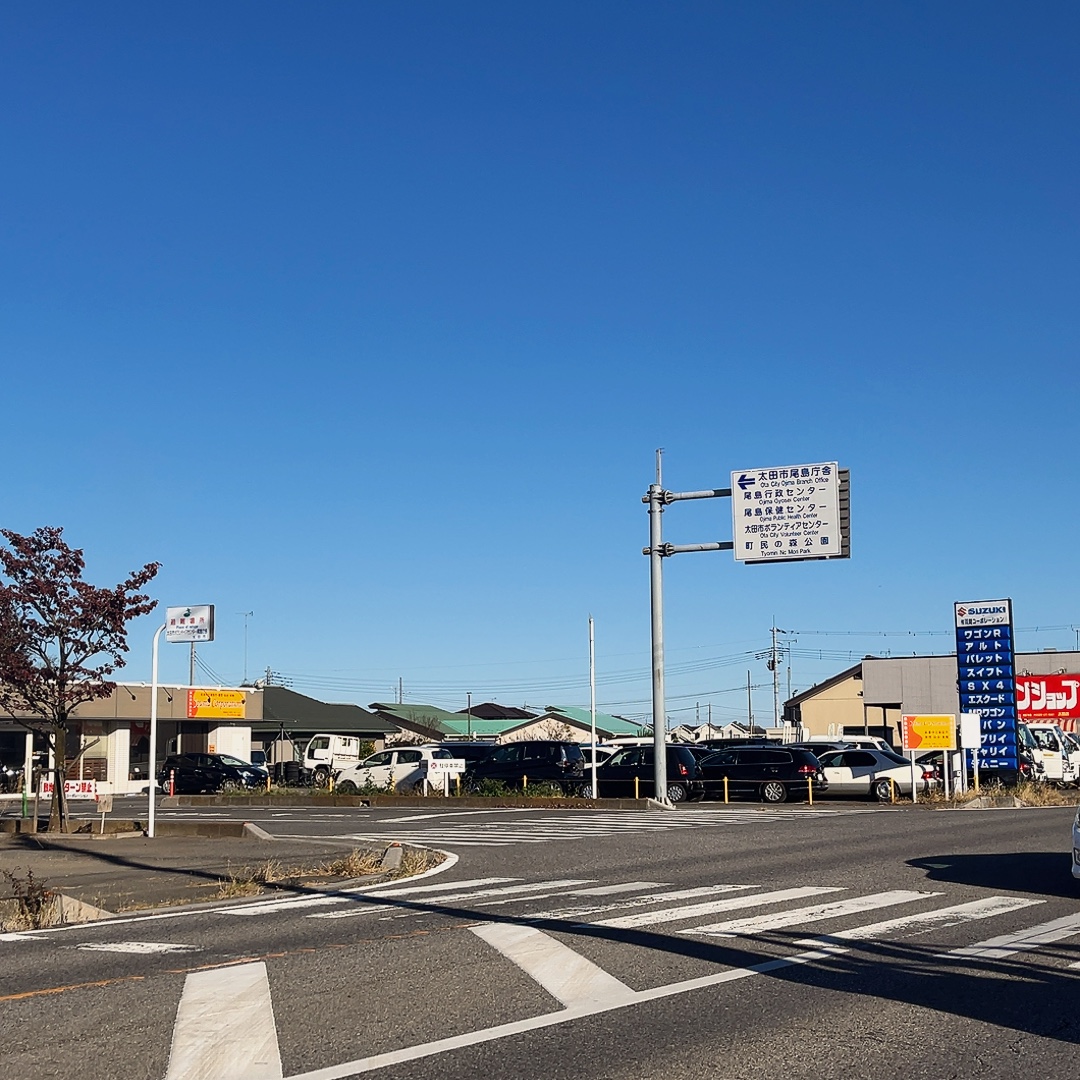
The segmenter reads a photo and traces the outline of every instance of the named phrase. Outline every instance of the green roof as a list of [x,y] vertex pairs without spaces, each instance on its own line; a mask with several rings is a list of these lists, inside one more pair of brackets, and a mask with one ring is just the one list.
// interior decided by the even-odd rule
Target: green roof
[[[596,727],[605,734],[611,736],[641,736],[652,725],[628,720],[608,714],[596,712]],[[549,705],[544,707],[547,713],[563,716],[586,727],[591,726],[591,709]]]

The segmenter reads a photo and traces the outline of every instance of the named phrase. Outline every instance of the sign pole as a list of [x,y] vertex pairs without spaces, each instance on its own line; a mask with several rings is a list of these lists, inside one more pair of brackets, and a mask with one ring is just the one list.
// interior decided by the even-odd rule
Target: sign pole
[[156,791],[156,763],[158,704],[158,668],[160,635],[166,630],[166,624],[162,624],[153,636],[152,655],[151,713],[150,718],[148,773],[148,821],[147,836],[152,839],[155,835]]
[[[667,805],[666,734],[666,712],[664,678],[662,574],[662,531],[661,516],[664,506],[663,490],[659,481],[648,488],[650,539],[649,545],[652,648],[652,697],[654,760],[654,799]],[[659,477],[659,456],[657,469]]]
[[598,791],[596,749],[597,734],[596,729],[595,667],[594,634],[594,626],[593,619],[590,613],[589,620],[589,651],[590,673],[590,717],[592,748],[590,769],[591,773],[592,796],[595,800],[599,795]]
[[912,784],[912,798],[913,804],[917,802],[917,784],[916,771],[915,752],[913,751],[909,751],[910,757],[910,764]]

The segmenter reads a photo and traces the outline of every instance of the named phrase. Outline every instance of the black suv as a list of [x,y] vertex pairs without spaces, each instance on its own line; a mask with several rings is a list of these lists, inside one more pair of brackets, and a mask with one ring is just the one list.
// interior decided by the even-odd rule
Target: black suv
[[816,790],[824,790],[827,786],[821,765],[816,756],[808,750],[780,746],[768,747],[760,746],[724,749],[699,762],[707,798],[724,798],[726,778],[728,795],[743,794],[756,795],[766,802],[781,803],[793,794],[805,797],[812,781]]
[[226,792],[258,786],[265,781],[265,775],[249,763],[230,755],[212,753],[187,753],[167,756],[158,774],[158,784],[165,793],[169,793],[171,773],[175,794],[197,794],[203,792]]
[[[598,797],[653,798],[655,787],[655,751],[652,745],[623,747],[597,769]],[[674,803],[703,797],[702,770],[694,754],[688,746],[668,745],[666,754],[667,800]],[[586,783],[582,793],[592,797],[591,784]]]
[[496,746],[484,759],[470,762],[462,778],[465,790],[477,790],[485,780],[499,781],[514,787],[523,787],[526,783],[543,782],[558,784],[566,794],[572,794],[580,788],[584,777],[584,759],[580,748],[576,743],[546,740],[526,740]]

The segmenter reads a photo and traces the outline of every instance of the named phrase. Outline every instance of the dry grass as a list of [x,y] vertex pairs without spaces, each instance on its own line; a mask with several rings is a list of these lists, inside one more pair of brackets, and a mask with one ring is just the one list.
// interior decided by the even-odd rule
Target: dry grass
[[971,788],[966,792],[946,797],[940,787],[930,794],[919,794],[919,803],[926,803],[941,807],[963,807],[976,798],[1008,798],[1015,797],[1028,806],[1066,806],[1075,807],[1080,801],[1080,792],[1075,788],[1059,789],[1048,783],[1023,781],[1013,787],[1006,787],[1000,783],[982,784],[978,793]]

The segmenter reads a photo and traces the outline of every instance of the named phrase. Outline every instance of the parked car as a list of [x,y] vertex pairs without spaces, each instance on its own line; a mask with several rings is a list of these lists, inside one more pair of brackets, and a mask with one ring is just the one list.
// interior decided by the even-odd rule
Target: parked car
[[895,753],[894,748],[883,738],[868,735],[855,734],[834,736],[816,735],[810,735],[800,741],[800,745],[811,747],[815,744],[829,745],[837,743],[867,749]]
[[703,759],[700,763],[706,798],[723,798],[726,777],[728,795],[754,795],[766,802],[781,803],[793,795],[807,797],[812,782],[816,791],[825,789],[826,781],[817,757],[809,751],[795,747],[758,745],[721,750]]
[[591,769],[591,765],[594,758],[598,767],[603,764],[608,760],[617,752],[619,748],[614,746],[600,745],[593,746],[587,745],[582,745],[581,748],[584,760],[584,766],[587,772]]
[[186,753],[167,755],[158,774],[158,785],[165,791],[169,791],[170,779],[177,794],[195,794],[205,792],[227,792],[259,786],[265,782],[265,777],[248,762],[228,754],[208,753]]
[[[602,797],[655,797],[655,747],[650,745],[623,747],[597,768],[597,796]],[[666,753],[667,799],[672,803],[701,798],[704,792],[699,763],[689,746],[668,744]],[[582,795],[593,798],[591,778],[582,788]]]
[[[856,795],[871,796],[881,801],[890,801],[894,790],[898,796],[910,796],[912,792],[912,766],[909,760],[892,751],[859,748],[826,753],[819,758],[831,795]],[[927,793],[936,784],[933,769],[916,765],[915,774],[920,792]]]
[[449,740],[436,744],[442,748],[448,750],[454,758],[463,759],[470,764],[484,759],[492,753],[497,747],[496,743],[481,741],[461,741]]
[[249,755],[251,765],[261,773],[264,781],[269,777],[269,767],[266,752],[262,750],[252,750]]
[[550,740],[525,740],[498,745],[484,758],[469,765],[461,781],[466,790],[477,790],[485,780],[498,781],[515,787],[544,782],[556,784],[569,794],[575,792],[580,788],[584,778],[584,758],[578,743]]
[[826,742],[812,742],[802,741],[784,744],[789,747],[806,750],[819,757],[826,752],[856,748],[856,744],[845,740],[837,739]]
[[427,773],[428,762],[433,759],[452,759],[454,754],[438,745],[390,748],[377,752],[358,764],[342,770],[335,783],[335,790],[342,794],[355,793],[361,789],[374,787],[403,794],[421,790]]

